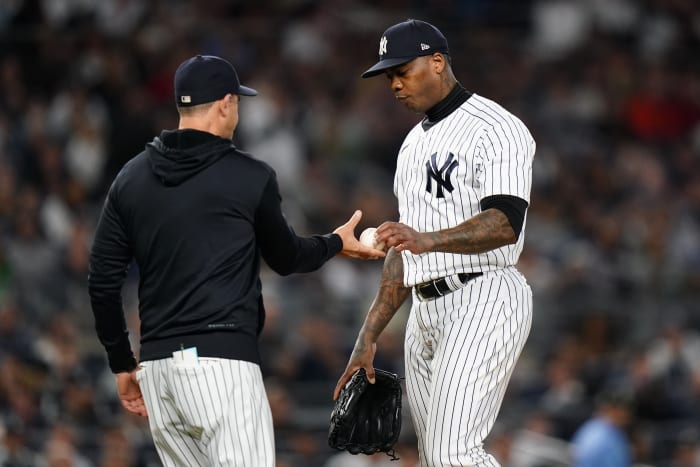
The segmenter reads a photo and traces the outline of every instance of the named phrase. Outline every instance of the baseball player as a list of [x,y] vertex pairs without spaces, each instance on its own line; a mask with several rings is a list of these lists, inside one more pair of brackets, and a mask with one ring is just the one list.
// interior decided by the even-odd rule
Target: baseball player
[[393,189],[398,199],[400,222],[385,222],[376,230],[376,242],[391,248],[387,254],[379,288],[359,334],[347,366],[336,387],[334,397],[357,369],[365,368],[371,383],[377,338],[403,302],[411,295],[412,304],[405,335],[405,355],[407,396],[417,436],[421,466],[498,466],[497,461],[483,449],[483,442],[495,422],[508,382],[531,327],[532,295],[524,277],[514,268],[523,247],[526,210],[528,206],[535,143],[524,123],[495,102],[464,89],[453,75],[447,40],[432,24],[411,19],[387,28],[379,41],[379,61],[362,75],[363,79],[384,73],[397,100],[425,117],[409,132],[399,151]]
[[[272,418],[261,375],[258,339],[264,320],[259,272],[261,256],[278,274],[313,271],[337,254],[362,258],[381,257],[384,253],[360,244],[353,234],[362,213],[358,211],[332,234],[299,238],[284,219],[274,170],[237,149],[231,141],[238,122],[238,96],[255,96],[257,91],[241,85],[232,65],[219,57],[198,55],[183,62],[174,74],[175,97],[180,117],[178,130],[165,130],[121,170],[111,186],[97,227],[90,258],[88,282],[97,333],[106,350],[122,404],[129,411],[147,417],[155,445],[164,466],[207,466],[274,467],[275,459]],[[133,256],[139,268],[140,367],[132,352],[120,297],[127,269]]]

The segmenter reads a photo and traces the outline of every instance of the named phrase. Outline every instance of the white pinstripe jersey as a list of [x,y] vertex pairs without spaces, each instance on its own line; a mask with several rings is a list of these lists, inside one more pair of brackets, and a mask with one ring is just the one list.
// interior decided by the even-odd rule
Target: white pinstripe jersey
[[[459,108],[425,131],[419,122],[407,135],[399,152],[394,182],[394,192],[397,198],[401,222],[420,232],[428,232],[454,227],[481,212],[480,201],[486,197],[499,194],[516,196],[529,202],[532,176],[531,169],[536,145],[528,129],[520,120],[495,102],[473,93]],[[409,286],[455,273],[485,271],[511,266],[516,263],[523,248],[525,223],[516,244],[504,246],[485,253],[469,255],[434,252],[415,255],[407,251],[402,252],[404,270],[404,285]]]

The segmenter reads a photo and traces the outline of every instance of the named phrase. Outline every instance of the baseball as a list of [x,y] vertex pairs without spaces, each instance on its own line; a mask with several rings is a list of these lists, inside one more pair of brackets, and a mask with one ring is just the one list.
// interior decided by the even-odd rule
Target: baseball
[[375,241],[375,236],[376,228],[372,227],[364,229],[359,238],[360,243],[371,248],[375,248],[381,250],[383,250],[385,246],[383,242],[378,245]]

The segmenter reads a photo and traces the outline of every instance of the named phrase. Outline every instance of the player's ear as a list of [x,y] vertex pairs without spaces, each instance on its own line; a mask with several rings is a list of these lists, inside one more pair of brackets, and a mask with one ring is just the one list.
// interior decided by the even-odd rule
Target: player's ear
[[431,59],[431,63],[436,74],[441,74],[445,70],[446,64],[446,59],[444,55],[438,52],[437,52],[432,55]]
[[219,111],[223,116],[227,116],[232,109],[233,101],[232,103],[233,96],[232,94],[228,94],[222,98],[217,103]]

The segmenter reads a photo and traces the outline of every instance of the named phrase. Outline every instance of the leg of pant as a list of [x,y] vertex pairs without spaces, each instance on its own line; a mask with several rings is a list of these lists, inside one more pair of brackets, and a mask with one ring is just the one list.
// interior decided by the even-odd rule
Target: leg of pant
[[[419,458],[423,458],[424,446],[424,435],[427,429],[428,407],[430,399],[429,391],[431,383],[431,375],[430,362],[432,358],[432,352],[426,346],[413,309],[407,322],[404,346],[404,353],[406,377],[406,391],[413,425],[417,435]],[[422,460],[420,465],[425,465]]]
[[137,376],[148,412],[149,425],[155,446],[164,467],[179,467],[204,466],[208,465],[204,451],[195,438],[187,434],[186,425],[182,412],[178,409],[175,403],[175,396],[169,383],[170,359],[142,362],[142,369],[137,372]]
[[483,450],[483,440],[492,429],[511,375],[529,333],[532,305],[530,289],[518,273],[503,272],[489,275],[442,299],[445,319],[441,324],[433,364],[433,376],[425,444],[425,453],[429,467],[460,466],[498,466],[497,461]]
[[230,467],[243,467],[250,466],[271,467],[275,466],[275,450],[272,417],[259,366],[248,362],[225,360],[220,377],[221,384],[216,389],[218,393],[217,399],[224,414],[220,424],[214,432],[208,446],[209,454],[213,466]]
[[271,413],[263,385],[259,367],[253,363],[217,358],[201,358],[198,364],[175,364],[172,358],[146,363],[146,368],[140,372],[139,379],[148,401],[149,421],[155,444],[165,466],[203,466],[240,467],[249,466],[272,467],[274,463],[274,445]]

